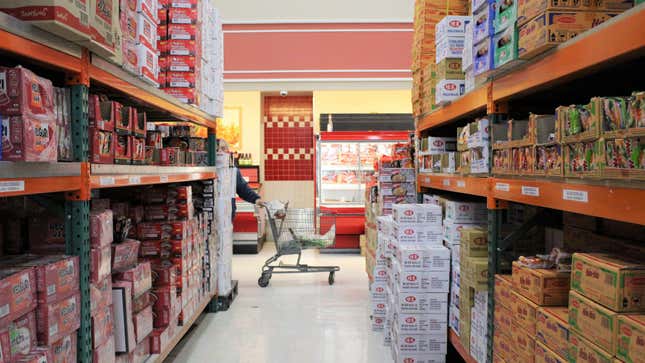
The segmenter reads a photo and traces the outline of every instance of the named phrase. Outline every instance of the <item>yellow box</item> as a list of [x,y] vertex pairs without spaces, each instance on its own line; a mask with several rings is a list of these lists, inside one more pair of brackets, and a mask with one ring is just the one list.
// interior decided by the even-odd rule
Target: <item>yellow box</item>
[[568,363],[568,360],[562,357],[554,352],[538,341],[535,348],[535,363]]
[[645,310],[645,265],[641,261],[631,260],[613,255],[597,253],[575,253],[573,256],[571,289],[578,292],[591,299],[618,312],[636,312]]
[[524,329],[528,333],[533,336],[535,336],[536,330],[536,314],[538,305],[527,299],[513,290],[512,294],[514,297],[512,310],[514,323]]
[[598,304],[574,291],[571,291],[569,303],[569,318],[570,332],[573,331],[592,341],[601,348],[606,351],[613,354],[615,351],[615,339],[617,320],[618,314]]
[[495,330],[507,331],[511,331],[512,327],[513,315],[511,310],[504,307],[496,303],[494,313],[494,320]]
[[465,75],[462,69],[462,58],[444,58],[441,62],[437,63],[436,68],[436,74],[438,79],[462,80],[465,79]]
[[513,262],[512,272],[514,289],[535,303],[542,306],[563,306],[567,304],[570,281],[570,274],[544,269],[530,269],[522,266],[517,262]]
[[576,333],[571,333],[569,341],[570,353],[569,363],[613,363],[613,355],[605,351],[580,335]]
[[512,349],[517,355],[520,359],[519,362],[526,363],[533,363],[535,359],[535,347],[536,343],[533,335],[516,325],[511,331],[512,339]]
[[506,361],[511,362],[517,362],[517,359],[515,359],[517,356],[512,347],[513,345],[513,341],[511,335],[502,332],[495,328],[493,340],[493,353],[499,356]]
[[568,340],[569,336],[568,309],[565,307],[538,307],[536,314],[536,340],[544,345],[561,357],[568,359]]
[[483,289],[487,289],[488,279],[488,258],[484,257],[467,257],[461,252],[461,282],[476,288],[478,292]]
[[497,274],[499,275],[495,275],[494,296],[496,304],[500,304],[508,309],[512,309],[513,296],[511,293],[513,290],[512,275],[501,275]]
[[619,315],[618,320],[616,348],[616,356],[626,363],[645,363],[645,315],[640,314],[638,315]]
[[460,251],[462,256],[471,257],[488,257],[488,233],[487,229],[479,227],[469,227],[467,228],[463,228],[460,233]]
[[518,8],[517,25],[520,26],[542,13],[549,10],[554,11],[613,11],[620,12],[630,8],[634,5],[632,1],[618,0],[604,0],[586,1],[564,0],[518,0]]

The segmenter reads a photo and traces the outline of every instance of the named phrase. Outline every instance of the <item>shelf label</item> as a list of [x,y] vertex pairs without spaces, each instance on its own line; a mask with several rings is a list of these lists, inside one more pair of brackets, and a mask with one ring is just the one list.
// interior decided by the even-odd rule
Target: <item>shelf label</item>
[[24,180],[19,180],[17,181],[8,181],[0,182],[0,193],[4,193],[21,192],[25,190]]
[[443,186],[449,187],[451,184],[450,180],[448,179],[444,179],[443,182]]
[[586,191],[564,189],[563,192],[563,200],[573,201],[587,203],[589,202],[588,196],[588,192]]
[[160,182],[163,183],[167,183],[168,181],[168,176],[166,175],[161,175],[160,178]]
[[425,177],[425,182],[426,184],[430,184],[431,182],[431,178],[429,177]]
[[509,192],[510,190],[510,184],[506,183],[496,183],[495,188],[498,191]]
[[130,176],[129,179],[129,184],[133,185],[137,185],[141,184],[141,177],[139,176]]
[[465,188],[466,186],[466,182],[463,180],[458,180],[457,183],[457,187],[460,188]]
[[99,182],[100,185],[102,186],[106,186],[115,185],[115,178],[113,177],[100,177]]
[[539,189],[538,187],[522,186],[522,195],[537,197],[541,196],[540,195]]
[[197,180],[201,179],[201,174],[199,173],[194,173],[191,175],[191,179],[193,180]]

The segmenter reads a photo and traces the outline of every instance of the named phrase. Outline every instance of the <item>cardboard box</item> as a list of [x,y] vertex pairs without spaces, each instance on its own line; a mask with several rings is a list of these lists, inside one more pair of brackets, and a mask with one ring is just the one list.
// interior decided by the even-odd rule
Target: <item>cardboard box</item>
[[395,291],[393,307],[402,314],[429,314],[442,317],[447,320],[448,309],[447,293],[408,292],[403,292],[395,286]]
[[26,260],[16,263],[15,267],[35,268],[36,276],[36,286],[38,301],[39,304],[47,304],[55,302],[79,290],[79,266],[78,257],[73,257],[61,255],[37,256],[30,255],[25,256]]
[[492,4],[488,4],[484,7],[483,7],[473,14],[473,44],[477,44],[485,39],[494,35],[494,27],[493,22],[495,14],[495,8]]
[[486,228],[474,227],[462,228],[460,235],[461,235],[461,246],[460,244],[461,257],[488,257],[488,232]]
[[462,69],[462,58],[446,58],[437,64],[436,78],[439,80],[465,80],[465,75]]
[[561,357],[568,358],[568,353],[569,349],[568,344],[569,333],[568,316],[568,309],[565,307],[539,307],[536,314],[536,340],[544,345]]
[[496,0],[495,12],[494,25],[494,29],[496,35],[507,28],[514,28],[515,22],[517,19],[518,0]]
[[0,2],[0,11],[7,13],[13,16],[71,41],[77,42],[89,39],[89,1],[70,2],[65,0],[25,0],[17,2],[10,0],[4,0]]
[[140,242],[135,240],[128,239],[121,243],[112,245],[112,273],[117,272],[124,271],[134,266],[137,262],[137,260]]
[[450,269],[450,250],[442,246],[412,245],[410,246],[399,246],[395,254],[399,265],[403,271],[445,271]]
[[154,86],[159,88],[158,77],[159,73],[158,58],[159,57],[156,51],[152,50],[146,46],[142,45],[137,45],[135,50],[136,52],[138,62],[137,67],[138,74],[141,79]]
[[508,309],[513,309],[513,300],[515,299],[515,295],[512,294],[513,288],[511,275],[501,275],[497,274],[495,277],[494,294],[495,302]]
[[535,342],[534,335],[527,331],[516,325],[511,331],[512,349],[517,355],[520,359],[519,361],[523,363],[533,363],[535,359]]
[[150,262],[140,262],[135,266],[115,275],[113,279],[118,280],[130,282],[133,295],[133,298],[137,298],[148,291],[152,288],[152,278]]
[[119,0],[104,1],[94,0],[89,0],[89,26],[90,42],[84,42],[93,52],[107,58],[115,56],[117,44],[119,39],[117,33],[120,29],[120,21]]
[[546,11],[519,27],[518,53],[519,59],[529,59],[545,51],[569,40],[581,33],[590,29],[619,14],[615,12],[591,12],[559,11]]
[[107,342],[113,335],[113,327],[114,325],[112,304],[101,307],[91,318],[92,336],[92,348],[96,349]]
[[591,299],[618,312],[642,311],[645,307],[645,264],[638,260],[632,260],[608,254],[590,253],[577,253],[573,255],[571,289],[578,292]]
[[37,343],[36,334],[36,319],[33,311],[19,317],[0,329],[0,358],[3,358],[5,362],[14,362],[21,356],[27,354],[35,348]]
[[401,271],[397,263],[396,270],[397,274],[394,282],[402,292],[420,292],[447,293],[449,292],[449,278],[450,274],[448,270],[440,271]]
[[[422,143],[426,144],[424,148],[422,145],[424,155],[425,154],[430,155],[441,154],[452,151],[456,151],[456,138],[440,137],[436,137],[431,136],[422,139]],[[450,59],[445,60],[450,62]]]
[[461,275],[462,283],[465,283],[475,288],[479,291],[487,288],[488,278],[488,258],[484,257],[465,257],[462,251],[461,262]]
[[447,354],[447,337],[445,333],[432,335],[424,334],[413,334],[398,332],[395,328],[392,342],[401,352],[412,353],[422,353],[443,354]]
[[396,329],[400,332],[406,334],[445,334],[447,327],[447,323],[446,319],[433,314],[415,314],[395,313],[393,323],[394,329]]
[[616,356],[626,363],[641,363],[645,362],[645,315],[640,314],[638,315],[619,315],[617,322],[617,339]]
[[545,12],[549,11],[578,12],[582,11],[589,12],[608,11],[621,12],[630,8],[633,6],[633,2],[628,0],[602,0],[591,2],[561,1],[552,0],[518,0],[518,12],[517,23],[518,27],[523,25],[532,19]]
[[92,351],[92,361],[95,363],[111,363],[115,362],[115,344],[114,337],[110,337],[108,341],[98,348]]
[[574,291],[571,291],[569,302],[569,318],[570,330],[579,334],[592,341],[601,348],[610,353],[615,352],[615,338],[617,322],[617,313],[602,306],[585,297]]
[[446,200],[445,207],[445,219],[448,219],[456,223],[486,223],[487,219],[487,210],[485,204],[483,203]]
[[128,353],[133,351],[136,345],[134,323],[133,323],[132,300],[132,293],[130,289],[130,284],[126,282],[120,282],[116,281],[113,285],[112,295],[113,305],[114,328],[115,346],[115,351],[119,353]]
[[[394,228],[398,224],[420,224],[434,226],[441,226],[442,222],[442,211],[440,206],[429,204],[400,204],[392,207],[392,218],[395,223],[393,224]],[[395,233],[394,229],[391,233]]]
[[115,136],[112,131],[103,131],[90,128],[89,142],[90,142],[89,148],[90,152],[90,160],[92,163],[103,164],[114,164]]
[[111,289],[112,291],[112,282],[111,277],[108,277],[96,283],[90,283],[90,307],[91,315],[94,316],[99,310],[101,308],[112,304]]
[[538,306],[518,293],[514,291],[512,292],[513,298],[512,309],[513,313],[514,323],[532,336],[535,336],[536,328],[536,315]]
[[55,303],[38,305],[36,312],[37,321],[38,341],[40,345],[48,345],[53,343],[72,333],[80,327],[80,313],[81,307],[80,294],[76,293]]
[[415,182],[416,178],[415,169],[395,168],[384,168],[379,171],[379,175],[378,180],[382,182]]
[[439,21],[435,27],[435,39],[441,39],[448,36],[456,36],[461,37],[465,36],[465,30],[466,26],[471,20],[471,16],[460,16],[450,15],[445,17],[440,21]]
[[441,245],[443,234],[442,228],[440,226],[420,224],[421,225],[405,224],[401,224],[395,223],[393,230],[393,238],[397,243],[397,245],[412,244]]
[[415,183],[406,182],[398,183],[383,182],[379,184],[380,190],[381,195],[388,196],[396,196],[400,197],[410,195],[416,196],[416,187]]
[[496,304],[494,312],[494,322],[495,330],[498,330],[506,332],[511,332],[513,328],[513,314],[511,310],[506,308],[501,305]]
[[19,66],[14,68],[10,68],[0,67],[0,96],[0,113],[4,116],[28,116],[44,122],[55,119],[54,104],[54,89],[50,80],[37,76],[36,74],[25,68]]
[[555,270],[537,269],[532,269],[521,266],[516,260],[513,264],[513,283],[515,290],[538,305],[547,306],[552,306],[565,305],[568,300],[568,294],[570,282],[570,273],[560,273]]
[[[72,363],[77,361],[77,333],[73,333],[69,335],[52,344],[49,348],[49,352],[54,362],[67,363]],[[94,362],[98,363],[95,359]]]
[[437,82],[435,99],[437,104],[439,104],[457,99],[464,95],[465,91],[465,82],[462,80],[441,80]]
[[582,336],[576,333],[572,332],[569,340],[570,352],[569,361],[577,363],[590,363],[594,362],[599,363],[611,363],[613,362],[611,354],[605,351]]
[[567,363],[569,362],[566,358],[559,355],[552,351],[544,345],[537,341],[535,348],[535,363]]
[[462,58],[463,54],[464,44],[464,37],[449,36],[441,39],[436,43],[436,63],[440,63],[443,59],[448,58]]
[[493,43],[492,36],[491,36],[474,45],[473,53],[474,75],[477,76],[485,73],[493,69],[494,69],[494,54],[493,50],[494,48]]
[[38,162],[53,162],[57,161],[58,155],[58,141],[57,137],[58,129],[54,119],[43,119],[26,115],[21,116],[0,116],[3,131],[2,138],[2,160],[11,161]]
[[514,26],[510,26],[493,36],[494,48],[494,66],[496,69],[518,58],[518,32]]
[[148,307],[133,315],[133,320],[135,331],[135,335],[137,344],[141,343],[144,339],[148,337],[153,330],[153,315],[152,306],[148,306]]
[[601,122],[601,103],[592,101],[585,105],[579,105],[561,106],[556,109],[556,117],[557,117],[561,134],[561,141],[566,144],[571,143],[579,143],[585,141],[589,142],[597,140],[600,136],[602,127]]
[[2,313],[0,316],[0,326],[6,326],[10,322],[31,311],[36,307],[37,299],[35,268],[24,268],[16,267],[12,268],[3,266],[0,270],[0,307],[2,307]]
[[513,342],[512,337],[504,332],[502,332],[495,328],[493,340],[493,352],[504,360],[504,362],[517,362],[519,358],[513,350]]

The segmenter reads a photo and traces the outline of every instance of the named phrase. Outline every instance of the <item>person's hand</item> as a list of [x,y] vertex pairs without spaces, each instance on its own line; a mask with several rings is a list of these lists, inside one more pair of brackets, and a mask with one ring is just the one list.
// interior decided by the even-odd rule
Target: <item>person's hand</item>
[[264,201],[260,198],[259,198],[255,201],[255,205],[260,207],[264,205]]

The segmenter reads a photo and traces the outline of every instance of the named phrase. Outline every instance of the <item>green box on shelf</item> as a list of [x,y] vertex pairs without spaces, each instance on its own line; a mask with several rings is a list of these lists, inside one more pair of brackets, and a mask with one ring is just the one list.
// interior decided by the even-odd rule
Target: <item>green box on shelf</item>
[[495,17],[493,21],[494,29],[495,34],[496,34],[510,27],[514,27],[517,19],[518,13],[518,0],[496,0]]
[[494,36],[494,65],[496,69],[503,65],[508,63],[518,58],[518,34],[516,29],[513,25]]
[[600,136],[601,126],[600,111],[601,104],[596,99],[592,99],[590,103],[585,105],[579,105],[561,106],[556,109],[556,115],[560,128],[562,143],[578,143],[584,141],[597,140]]

